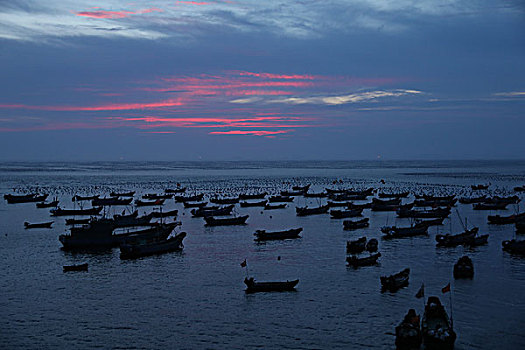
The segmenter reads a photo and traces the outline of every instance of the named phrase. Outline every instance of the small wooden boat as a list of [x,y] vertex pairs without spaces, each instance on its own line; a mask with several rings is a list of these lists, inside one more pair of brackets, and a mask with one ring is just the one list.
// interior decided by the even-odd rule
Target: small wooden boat
[[371,256],[365,257],[358,257],[354,255],[347,257],[346,260],[349,266],[356,268],[364,266],[369,266],[377,264],[377,260],[381,255],[381,253],[378,253],[374,254],[369,255]]
[[124,227],[137,226],[144,226],[149,224],[153,216],[150,214],[138,217],[138,212],[136,209],[134,212],[128,215],[122,215],[118,214],[113,216],[115,228],[119,227],[120,228]]
[[328,213],[329,208],[328,204],[323,206],[311,208],[305,207],[296,207],[296,212],[297,216],[304,216],[322,214]]
[[209,226],[215,226],[236,225],[244,225],[249,216],[250,215],[244,215],[246,216],[241,216],[229,218],[216,218],[212,216],[205,216],[204,219],[206,221],[206,225]]
[[378,240],[374,238],[371,238],[366,244],[366,251],[371,252],[376,252],[378,249]]
[[266,205],[267,201],[268,200],[264,200],[255,202],[250,202],[244,201],[240,202],[240,207],[263,207]]
[[451,207],[455,205],[457,201],[457,199],[447,200],[432,200],[418,199],[414,201],[414,206],[417,207],[434,207],[432,208],[439,207]]
[[458,260],[454,266],[453,273],[455,279],[465,278],[469,278],[472,279],[474,275],[474,267],[471,259],[467,256],[463,256]]
[[362,218],[364,219],[353,221],[351,220],[347,220],[343,221],[343,226],[344,230],[354,230],[368,227],[369,225],[369,218]]
[[187,187],[179,187],[174,189],[170,188],[165,189],[165,193],[170,193],[174,194],[187,192],[186,191]]
[[161,240],[144,243],[126,244],[120,244],[120,259],[132,259],[147,256],[161,254],[175,251],[183,249],[183,240],[186,236],[186,232],[182,232],[171,238]]
[[268,210],[283,209],[287,207],[287,204],[284,203],[280,204],[276,204],[274,205],[267,203],[264,208],[264,210]]
[[133,197],[135,193],[135,191],[130,191],[128,192],[111,192],[110,195],[112,197]]
[[159,218],[172,217],[176,217],[178,214],[178,210],[176,209],[168,211],[154,211],[147,215],[151,215],[152,218]]
[[473,247],[484,245],[488,243],[488,239],[489,235],[487,234],[484,235],[476,236],[472,238],[468,239],[465,239],[464,243],[463,241],[463,246],[472,248]]
[[308,185],[300,186],[293,186],[292,189],[293,191],[297,191],[306,192],[308,191],[311,185],[312,184],[306,184]]
[[404,208],[400,208],[396,211],[398,217],[403,218],[445,218],[449,216],[451,212],[450,208],[446,207],[447,208],[439,208],[428,210],[416,210]]
[[487,200],[486,202],[489,203],[500,203],[515,204],[520,202],[521,200],[519,196],[515,195],[513,196],[503,197],[499,196],[495,196],[492,198]]
[[374,211],[396,211],[399,209],[399,205],[395,204],[383,204],[373,203],[371,207],[371,210]]
[[347,244],[346,249],[348,254],[357,254],[362,252],[365,251],[366,247],[367,238],[366,237],[362,237],[358,239],[353,241],[347,241]]
[[184,201],[183,204],[185,208],[200,208],[204,207],[209,203],[205,201],[200,202],[196,202]]
[[252,276],[251,278],[245,278],[244,282],[247,286],[246,293],[265,292],[278,292],[291,291],[295,290],[295,286],[298,284],[299,280],[288,281],[282,282],[256,282]]
[[355,217],[361,216],[362,214],[363,209],[351,209],[349,210],[331,210],[330,212],[331,218],[337,219]]
[[378,205],[397,205],[401,204],[401,200],[400,198],[396,198],[385,200],[378,199],[376,198],[372,198],[372,203]]
[[109,206],[130,205],[133,200],[133,198],[122,198],[122,199],[118,197],[109,197],[107,198],[96,198],[91,201],[92,206]]
[[25,229],[42,228],[52,228],[52,223],[53,225],[54,221],[49,221],[51,222],[34,223],[24,222],[24,225]]
[[327,196],[334,201],[342,201],[361,200],[365,200],[367,199],[367,195],[365,194],[356,194],[342,193],[344,194],[332,195]]
[[525,185],[521,186],[514,187],[514,191],[517,192],[525,192]]
[[87,218],[88,219],[78,219],[72,218],[74,219],[66,219],[66,225],[81,225],[88,224],[91,219]]
[[203,200],[204,194],[199,194],[195,195],[189,196],[178,195],[174,196],[175,201],[178,202],[186,202],[190,201],[191,202],[198,202]]
[[485,196],[475,197],[463,197],[459,198],[459,203],[464,204],[470,204],[481,203],[486,201],[487,197],[484,195]]
[[427,227],[438,225],[442,225],[444,220],[444,218],[434,218],[436,219],[422,220],[415,220],[414,225],[414,227]]
[[302,232],[303,228],[295,228],[297,229],[292,229],[281,231],[269,232],[265,230],[258,230],[253,234],[256,236],[255,241],[277,240],[290,239],[300,238],[299,234]]
[[513,224],[520,220],[524,219],[525,221],[525,213],[519,213],[521,214],[516,214],[508,216],[493,215],[489,215],[488,218],[488,223],[491,224],[496,225]]
[[88,271],[88,263],[83,263],[85,264],[69,265],[64,265],[63,268],[63,272],[80,271]]
[[302,191],[294,191],[282,190],[284,191],[280,191],[280,195],[283,196],[300,196],[304,195],[304,192]]
[[525,233],[525,219],[520,219],[515,222],[516,233],[520,234]]
[[238,197],[228,198],[219,198],[215,197],[210,199],[210,202],[217,204],[235,204],[239,202],[239,198]]
[[47,203],[45,202],[36,203],[36,207],[39,208],[54,208],[58,206],[59,202],[58,200],[55,200]]
[[41,195],[37,194],[15,195],[9,194],[5,194],[4,197],[8,204],[26,203],[35,202],[44,202],[48,196],[48,194],[43,194]]
[[267,193],[268,192],[261,192],[263,193],[247,194],[241,194],[238,196],[239,200],[244,200],[259,199],[263,199],[266,197]]
[[409,280],[410,269],[407,268],[402,271],[398,273],[388,276],[381,276],[380,279],[383,293],[386,291],[395,292],[401,288],[408,286]]
[[304,193],[304,197],[309,198],[324,198],[328,196],[329,195],[325,192],[306,192],[308,193]]
[[348,207],[352,205],[353,203],[350,201],[344,201],[340,202],[327,200],[327,204],[330,208],[343,207]]
[[455,247],[466,243],[472,240],[476,235],[479,229],[475,227],[469,230],[466,230],[462,233],[454,235],[448,234],[443,235],[441,234],[436,235],[437,247]]
[[270,196],[268,199],[269,203],[292,202],[293,202],[294,198],[295,197],[283,196]]
[[471,185],[471,189],[474,191],[481,190],[486,190],[488,189],[490,185],[489,184],[483,185],[484,184],[480,184],[478,185]]
[[405,198],[409,196],[410,192],[408,191],[405,192],[393,193],[391,193],[379,192],[378,195],[379,198]]
[[163,205],[165,201],[164,199],[156,199],[158,200],[149,201],[135,200],[135,205],[138,207],[148,206],[152,206]]
[[447,314],[438,297],[429,297],[427,303],[421,325],[424,345],[425,345],[425,349],[453,349],[456,338],[456,334],[453,329],[452,323]]
[[428,226],[421,226],[399,227],[394,226],[386,227],[382,227],[381,230],[384,234],[383,238],[386,239],[400,238],[411,237],[422,235],[428,235]]
[[525,241],[523,240],[519,241],[514,239],[510,240],[507,240],[502,242],[502,247],[503,251],[514,254],[525,255]]
[[419,349],[421,345],[422,341],[422,335],[420,327],[420,317],[416,313],[414,309],[410,309],[405,316],[403,320],[395,329],[396,338],[395,342],[396,346],[396,349],[401,350]]
[[508,204],[509,203],[501,202],[490,203],[484,202],[486,203],[478,203],[473,205],[473,209],[476,210],[505,210]]
[[205,208],[193,209],[191,212],[193,217],[201,217],[220,216],[224,216],[231,215],[231,213],[234,207],[234,204],[222,207],[218,207],[214,209],[212,208]]
[[74,202],[79,201],[84,201],[93,200],[99,198],[99,195],[90,195],[88,196],[76,195],[72,197],[72,201]]
[[102,207],[96,207],[85,209],[63,209],[59,207],[58,207],[54,209],[50,210],[51,216],[88,216],[99,215],[102,210]]
[[425,194],[421,195],[423,196],[416,195],[416,198],[419,199],[431,200],[435,201],[439,201],[443,200],[444,201],[449,200],[453,200],[455,197],[455,195],[437,196]]
[[150,200],[165,199],[169,199],[173,197],[173,194],[165,193],[166,194],[149,193],[147,194],[145,194],[141,197],[144,199]]

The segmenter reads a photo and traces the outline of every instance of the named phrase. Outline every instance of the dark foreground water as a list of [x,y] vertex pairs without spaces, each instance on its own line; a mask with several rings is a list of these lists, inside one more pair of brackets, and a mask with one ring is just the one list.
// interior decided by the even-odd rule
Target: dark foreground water
[[[178,208],[183,230],[188,233],[183,252],[121,262],[118,249],[97,254],[74,254],[61,251],[58,235],[65,231],[64,218],[55,218],[54,229],[23,230],[23,221],[37,222],[49,220],[49,209],[36,209],[34,204],[7,205],[3,199],[0,203],[0,349],[88,348],[119,349],[276,349],[394,349],[394,328],[410,307],[422,312],[423,301],[414,297],[422,282],[426,285],[426,295],[438,295],[450,311],[448,295],[442,296],[440,289],[451,281],[454,325],[458,334],[457,349],[525,349],[525,259],[501,252],[501,241],[515,237],[513,225],[488,226],[485,219],[490,212],[472,210],[471,206],[458,204],[459,213],[490,236],[488,245],[471,250],[462,248],[435,248],[435,232],[453,231],[458,234],[462,229],[456,213],[441,228],[431,227],[429,237],[380,242],[380,265],[354,270],[345,266],[345,241],[363,236],[380,238],[379,228],[387,223],[408,224],[408,219],[396,220],[392,213],[363,211],[372,222],[369,228],[357,231],[342,231],[342,220],[330,219],[329,215],[295,217],[295,205],[318,205],[317,199],[306,200],[300,197],[286,209],[261,213],[261,208],[236,208],[237,213],[250,215],[247,226],[205,227],[203,219],[195,218],[181,205],[168,200],[164,210]],[[112,190],[136,190],[138,194],[161,191],[179,182],[195,191],[228,195],[258,189],[274,193],[295,184],[313,183],[312,190],[317,192],[342,178],[344,187],[378,187],[470,195],[470,184],[491,183],[491,193],[508,194],[515,185],[525,185],[525,162],[356,162],[246,163],[211,163],[130,163],[38,164],[32,163],[0,164],[0,194],[39,188],[60,197],[62,205],[70,208],[72,194],[108,193]],[[259,280],[301,279],[296,292],[245,295],[243,281],[246,271],[238,264],[247,258],[249,272]],[[255,229],[281,229],[304,227],[301,239],[257,244],[252,240]],[[399,271],[411,267],[410,285],[394,294],[380,292],[379,277]],[[454,262],[465,253],[471,256],[475,266],[474,280],[454,280],[451,275]],[[62,273],[62,265],[89,262],[89,272]],[[510,215],[517,207],[510,206],[502,215]]]

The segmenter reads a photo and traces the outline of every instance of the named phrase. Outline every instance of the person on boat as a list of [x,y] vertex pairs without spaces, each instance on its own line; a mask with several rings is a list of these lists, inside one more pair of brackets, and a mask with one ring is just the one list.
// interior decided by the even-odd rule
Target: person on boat
[[419,326],[420,320],[419,315],[417,315],[415,310],[413,309],[409,309],[408,313],[405,315],[404,322],[410,324]]

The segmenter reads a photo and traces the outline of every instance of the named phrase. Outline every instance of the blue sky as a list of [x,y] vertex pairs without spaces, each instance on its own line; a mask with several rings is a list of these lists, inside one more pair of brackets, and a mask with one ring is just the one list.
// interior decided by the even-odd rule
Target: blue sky
[[111,160],[378,159],[404,159],[523,158],[525,121],[525,7],[521,1],[271,1],[116,1],[0,1],[0,148],[0,160]]

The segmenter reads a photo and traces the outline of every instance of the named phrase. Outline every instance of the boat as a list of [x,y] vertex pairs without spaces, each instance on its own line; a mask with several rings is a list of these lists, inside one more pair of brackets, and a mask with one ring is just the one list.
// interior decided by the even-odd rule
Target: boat
[[350,220],[344,220],[343,222],[343,226],[344,230],[354,230],[368,227],[369,225],[369,218],[362,218],[364,219],[354,221]]
[[183,204],[185,208],[200,208],[204,207],[209,203],[205,201],[198,202],[184,201]]
[[297,216],[304,216],[322,214],[328,213],[329,208],[328,204],[323,206],[311,208],[305,207],[296,207],[296,212]]
[[300,238],[299,234],[302,232],[303,228],[297,228],[295,229],[289,229],[289,230],[269,232],[265,230],[258,230],[253,234],[256,236],[255,241],[277,240],[288,239]]
[[152,218],[159,218],[172,217],[176,217],[178,214],[178,210],[176,209],[168,211],[154,211],[147,215],[151,215]]
[[19,195],[5,194],[4,197],[8,204],[26,203],[35,202],[43,202],[47,199],[48,195],[49,194],[41,194],[43,195],[35,194]]
[[133,198],[122,198],[122,199],[118,197],[110,197],[106,198],[96,198],[91,201],[92,206],[109,206],[126,205],[130,205],[133,200]]
[[383,239],[401,238],[418,236],[423,235],[428,235],[428,226],[418,226],[402,227],[390,226],[386,226],[381,228],[381,232],[384,233]]
[[521,186],[518,186],[514,187],[514,191],[517,192],[525,192],[525,185]]
[[267,201],[268,200],[261,200],[263,201],[252,202],[248,202],[244,201],[240,202],[240,207],[263,207],[266,205]]
[[261,192],[263,193],[245,194],[239,194],[238,198],[240,199],[238,200],[242,200],[259,199],[263,199],[266,197],[267,193],[268,192]]
[[378,240],[374,238],[371,238],[366,244],[366,251],[371,252],[376,252],[378,249]]
[[451,207],[455,205],[457,201],[457,199],[453,198],[455,199],[447,200],[436,200],[416,199],[414,202],[414,206],[417,207],[434,207],[432,208],[439,207]]
[[471,185],[471,189],[474,191],[481,190],[487,190],[489,188],[490,184],[482,185],[484,184],[480,184],[476,185]]
[[158,200],[149,201],[135,200],[135,205],[138,207],[148,206],[152,206],[163,205],[165,201],[164,199],[156,199]]
[[428,210],[416,210],[404,208],[399,208],[396,212],[398,217],[403,218],[445,218],[449,216],[451,212],[450,208],[446,207],[447,208],[439,208]]
[[244,281],[247,287],[246,293],[265,292],[276,292],[291,291],[295,290],[295,288],[299,281],[298,279],[296,280],[280,282],[256,282],[253,277],[249,278],[247,277]]
[[487,199],[487,198],[484,194],[483,196],[477,197],[463,197],[459,198],[459,203],[464,204],[468,204],[481,203],[486,201]]
[[367,257],[358,257],[354,255],[347,257],[346,260],[349,266],[356,268],[364,266],[369,266],[377,264],[377,260],[381,255],[382,254],[378,252]]
[[436,239],[438,247],[455,247],[463,244],[469,241],[475,237],[479,229],[475,227],[469,230],[466,230],[462,233],[454,235],[448,234],[443,235],[441,234],[436,235],[435,239]]
[[49,221],[51,222],[34,223],[24,222],[24,227],[25,229],[42,228],[51,228],[54,221]]
[[193,209],[191,212],[193,217],[201,217],[220,216],[224,216],[231,215],[231,213],[234,207],[234,205],[230,205],[219,208],[213,209],[209,208],[205,208]]
[[408,191],[405,192],[393,193],[391,193],[379,192],[378,195],[379,198],[405,198],[409,196],[410,192]]
[[374,211],[396,211],[399,209],[399,205],[397,204],[386,204],[372,203],[371,210]]
[[520,234],[525,233],[525,219],[520,219],[515,222],[516,233]]
[[312,184],[306,184],[308,185],[300,186],[294,186],[293,185],[292,190],[297,191],[307,192],[309,189],[311,185]]
[[79,201],[84,201],[93,200],[99,198],[99,195],[93,195],[85,196],[79,195],[75,195],[72,197],[72,201],[74,202]]
[[174,194],[178,193],[182,193],[186,192],[187,188],[185,187],[179,187],[174,189],[170,188],[165,189],[165,193],[170,193]]
[[102,210],[102,207],[96,207],[85,209],[63,209],[59,207],[50,210],[51,216],[86,216],[99,215]]
[[424,220],[416,219],[414,222],[414,227],[427,227],[438,225],[443,225],[444,218],[436,218],[434,219]]
[[525,255],[525,241],[523,240],[518,241],[518,240],[513,239],[511,240],[506,240],[502,242],[502,247],[503,251],[514,254]]
[[63,268],[63,272],[80,271],[88,271],[88,263],[83,263],[85,264],[69,265],[64,265]]
[[110,195],[112,197],[133,197],[135,193],[135,191],[130,191],[128,192],[111,192]]
[[473,247],[484,245],[488,243],[488,239],[489,235],[487,234],[484,235],[476,236],[469,239],[465,239],[465,240],[462,244],[463,246],[472,248]]
[[518,221],[521,220],[525,220],[525,213],[521,213],[519,214],[514,214],[509,216],[491,215],[488,216],[488,223],[491,224],[496,225],[511,224],[515,224],[517,220]]
[[421,199],[437,201],[442,201],[453,200],[455,197],[455,195],[437,196],[425,194],[421,195],[418,195],[414,196],[418,199]]
[[334,201],[340,201],[359,200],[366,200],[368,196],[369,195],[363,194],[356,194],[342,193],[344,194],[332,195],[327,196]]
[[327,200],[327,204],[330,208],[341,207],[345,207],[347,208],[353,204],[351,201],[344,201],[340,202]]
[[293,197],[285,196],[270,196],[268,199],[269,203],[289,202],[293,202],[294,198]]
[[383,200],[375,198],[372,198],[372,203],[378,205],[396,205],[396,206],[401,204],[401,199],[399,198],[395,198],[387,200]]
[[66,219],[65,225],[81,225],[88,224],[91,219],[92,218],[80,219],[73,218],[71,219]]
[[136,209],[134,212],[128,215],[121,214],[123,215],[118,214],[113,216],[114,223],[116,228],[121,227],[138,226],[149,225],[150,222],[153,216],[150,214],[138,217],[138,212]]
[[283,209],[287,207],[287,204],[284,203],[280,204],[271,204],[267,203],[264,207],[264,210],[268,210]]
[[425,349],[453,349],[456,338],[456,333],[454,332],[452,323],[447,314],[438,297],[432,296],[428,298],[428,299],[421,325],[424,345],[425,345]]
[[365,203],[359,204],[357,204],[350,202],[347,207],[347,209],[371,209],[372,205],[372,202]]
[[304,197],[309,198],[324,198],[328,196],[329,195],[325,192],[306,192],[308,193],[304,193]]
[[36,207],[39,208],[54,208],[58,206],[59,202],[58,200],[55,200],[47,203],[45,202],[36,203]]
[[95,249],[112,248],[116,243],[113,237],[114,221],[109,219],[105,219],[91,219],[87,225],[77,226],[70,227],[70,234],[63,234],[59,236],[59,240],[62,244],[64,250]]
[[420,317],[416,313],[414,309],[410,309],[405,316],[403,320],[395,329],[396,340],[395,341],[396,349],[401,350],[419,349],[421,345],[422,341],[422,335],[420,327]]
[[407,268],[402,271],[398,273],[388,276],[380,276],[380,280],[383,292],[387,291],[391,292],[395,292],[401,288],[408,286],[410,270],[411,269]]
[[244,215],[246,216],[242,216],[227,218],[216,218],[212,216],[205,216],[204,219],[206,221],[206,225],[209,226],[214,226],[235,225],[244,225],[249,216],[250,215]]
[[239,202],[239,198],[238,197],[228,198],[219,198],[215,197],[210,199],[210,202],[217,204],[235,204]]
[[292,196],[300,196],[304,195],[304,192],[302,191],[292,191],[284,190],[279,192],[281,196],[287,196],[285,197]]
[[367,239],[366,237],[362,237],[358,239],[353,241],[347,241],[346,249],[348,254],[355,254],[362,253],[364,250],[365,252]]
[[331,209],[330,214],[332,218],[337,219],[355,217],[361,216],[362,214],[363,209],[351,209],[349,210],[332,210]]
[[474,267],[471,259],[467,256],[462,256],[456,263],[454,266],[453,273],[455,279],[468,278],[472,279],[474,275]]
[[124,244],[138,244],[149,243],[155,241],[163,240],[167,239],[172,232],[177,226],[182,224],[179,222],[173,222],[168,224],[156,224],[146,228],[142,228],[140,227],[131,229],[129,228],[118,230],[113,231],[114,246],[120,246]]
[[498,202],[490,203],[486,202],[484,203],[478,203],[473,205],[473,209],[476,210],[505,210],[508,204],[509,203],[502,202]]
[[487,200],[486,202],[489,203],[499,203],[516,204],[520,202],[521,200],[519,196],[515,195],[514,196],[502,197],[498,196],[494,196],[494,197]]
[[132,259],[147,256],[161,254],[181,250],[183,247],[183,239],[187,236],[186,232],[182,232],[168,239],[158,240],[146,243],[122,244],[120,246],[120,259]]
[[186,202],[190,201],[191,202],[198,202],[203,200],[204,194],[199,194],[195,195],[189,196],[178,195],[174,196],[175,201],[178,202]]

